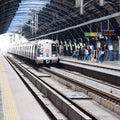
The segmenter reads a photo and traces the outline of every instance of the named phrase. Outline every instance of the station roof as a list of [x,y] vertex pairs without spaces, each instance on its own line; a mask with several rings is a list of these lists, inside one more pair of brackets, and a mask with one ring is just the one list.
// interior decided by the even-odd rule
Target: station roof
[[[100,21],[104,21],[105,22],[105,26],[103,22],[102,25],[102,26],[107,27],[104,29],[107,29],[108,26],[107,25],[108,20],[106,16],[113,15],[113,16],[109,17],[113,19],[109,19],[110,25],[110,29],[113,29],[119,26],[120,26],[120,4],[120,0],[104,0],[104,5],[102,6],[100,6],[100,0],[83,0],[84,2],[83,14],[80,13],[80,8],[78,4],[76,4],[77,2],[77,0],[51,0],[51,3],[49,4],[39,12],[38,17],[38,29],[37,34],[40,36],[49,35],[50,32],[52,35],[52,37],[54,37],[54,33],[57,31],[63,30],[62,34],[63,34],[63,36],[68,36],[68,33],[71,38],[80,37],[79,35],[80,33],[85,31],[89,31],[92,29],[92,31],[96,31],[97,26],[99,26],[98,29],[101,29],[99,23],[97,21],[97,19],[104,17],[102,20],[98,20]],[[63,32],[66,31],[66,28],[70,29],[68,28],[75,26],[80,25],[89,21],[93,21],[91,20],[96,20],[96,22],[91,22],[91,24],[93,23],[95,24],[91,26],[93,27],[91,28],[88,23],[86,26],[82,27],[74,27],[77,29],[72,29],[68,30],[65,34]],[[23,33],[24,31],[26,35],[30,36],[31,33],[30,28],[29,29],[26,25],[23,30]],[[115,15],[117,12],[119,15]],[[64,37],[64,39],[67,39],[67,37],[66,38]]]
[[14,17],[17,10],[19,6],[19,3],[22,1],[20,0],[0,0],[0,34],[5,33],[7,30],[13,18]]
[[[87,30],[90,31],[92,28],[92,31],[96,31],[96,27],[99,31],[101,29],[99,24],[101,20],[102,22],[103,20],[102,27],[108,27],[107,22],[109,22],[110,28],[112,29],[116,28],[120,26],[120,0],[104,0],[104,5],[102,6],[100,6],[99,0],[83,0],[84,2],[83,14],[79,13],[81,12],[80,9],[79,4],[75,4],[80,0],[51,0],[50,4],[47,4],[43,9],[39,11],[38,16],[38,29],[36,33],[32,34],[30,26],[24,25],[22,30],[22,34],[27,37],[30,38],[31,35],[34,36],[43,36],[48,34],[49,36],[49,33],[54,34],[55,31],[58,31],[58,35],[60,30],[64,30],[60,32],[62,32],[66,31],[66,28],[70,29],[68,28],[72,27],[76,29],[71,29],[67,31],[67,34],[73,38],[76,36],[80,38],[79,33],[81,33]],[[8,28],[12,19],[15,14],[15,13],[19,6],[19,2],[21,2],[21,0],[10,0],[4,1],[6,0],[1,0],[0,3],[0,33],[4,33]],[[87,23],[89,21],[91,21],[91,22],[82,26],[81,24]],[[31,21],[28,21],[28,24],[31,24]],[[100,20],[100,18],[104,18],[102,19]],[[109,19],[110,21],[106,21]],[[95,21],[92,22],[92,19],[93,20]],[[93,22],[94,24],[93,26],[92,24]],[[65,36],[66,34],[62,35]],[[99,19],[99,21],[96,20]],[[92,26],[90,26],[91,23]],[[79,27],[76,26],[79,25]]]

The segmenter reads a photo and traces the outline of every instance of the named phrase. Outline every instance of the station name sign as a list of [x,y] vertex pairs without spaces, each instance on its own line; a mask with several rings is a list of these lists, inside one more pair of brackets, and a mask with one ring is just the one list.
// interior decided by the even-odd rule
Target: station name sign
[[86,32],[83,34],[87,37],[91,37],[98,36],[100,34],[97,32]]
[[[120,36],[120,30],[103,30],[101,33],[102,36]],[[92,37],[99,36],[101,34],[98,32],[86,32],[83,34],[87,37]]]
[[103,36],[116,36],[120,35],[120,30],[104,30],[102,33]]

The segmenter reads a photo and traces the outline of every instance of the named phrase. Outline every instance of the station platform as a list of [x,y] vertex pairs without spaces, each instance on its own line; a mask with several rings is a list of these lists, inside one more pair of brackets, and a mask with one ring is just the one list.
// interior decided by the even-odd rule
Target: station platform
[[2,55],[0,55],[0,120],[49,120],[48,116],[39,104],[35,99],[33,96],[26,87],[19,77],[15,72],[10,65]]
[[105,61],[101,63],[100,63],[93,61],[91,61],[87,60],[89,61],[79,60],[76,58],[71,57],[73,56],[60,56],[60,60],[65,60],[73,62],[76,62],[80,63],[78,62],[88,64],[94,65],[98,66],[96,65],[100,66],[113,67],[118,67],[116,68],[120,69],[120,61]]

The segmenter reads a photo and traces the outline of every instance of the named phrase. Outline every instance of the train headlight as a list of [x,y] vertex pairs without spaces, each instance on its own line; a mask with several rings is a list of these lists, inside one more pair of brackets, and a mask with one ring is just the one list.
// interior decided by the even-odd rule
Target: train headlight
[[52,57],[56,57],[56,54],[52,54]]
[[43,55],[41,53],[39,57],[43,57]]

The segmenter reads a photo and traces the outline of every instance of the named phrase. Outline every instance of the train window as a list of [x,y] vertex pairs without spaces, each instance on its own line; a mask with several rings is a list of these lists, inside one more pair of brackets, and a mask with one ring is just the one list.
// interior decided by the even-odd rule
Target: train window
[[52,54],[56,54],[57,53],[57,49],[56,44],[52,44]]
[[38,56],[42,54],[43,54],[43,45],[40,44],[38,47]]

